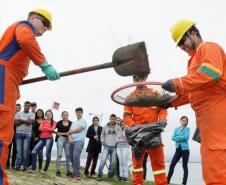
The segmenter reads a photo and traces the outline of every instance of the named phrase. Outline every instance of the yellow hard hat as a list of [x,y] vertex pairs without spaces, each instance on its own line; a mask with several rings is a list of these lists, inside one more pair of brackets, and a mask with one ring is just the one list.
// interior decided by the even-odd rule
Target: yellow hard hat
[[28,15],[30,16],[30,15],[34,13],[39,14],[48,20],[50,24],[48,28],[48,30],[51,30],[52,28],[52,16],[50,12],[45,9],[40,8],[38,9],[37,9],[30,11]]
[[196,23],[190,20],[182,19],[184,20],[180,20],[173,25],[170,30],[171,31],[171,35],[173,39],[176,43],[176,46],[182,38],[185,33],[194,25],[196,24]]

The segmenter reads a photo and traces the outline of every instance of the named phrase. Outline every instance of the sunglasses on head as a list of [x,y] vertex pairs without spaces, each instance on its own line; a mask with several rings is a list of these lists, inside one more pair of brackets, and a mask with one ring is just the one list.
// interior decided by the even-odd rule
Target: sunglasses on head
[[184,45],[184,44],[187,39],[187,35],[184,35],[181,39],[178,44],[178,46],[180,46]]

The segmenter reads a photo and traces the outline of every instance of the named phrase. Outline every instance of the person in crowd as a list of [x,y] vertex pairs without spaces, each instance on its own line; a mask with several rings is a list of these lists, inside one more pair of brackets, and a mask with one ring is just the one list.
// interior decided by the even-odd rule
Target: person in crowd
[[[32,154],[31,153],[34,147],[34,143],[33,139],[35,138],[31,137],[31,139],[29,151],[29,162],[28,167],[29,165],[29,171],[31,168],[32,158]],[[35,102],[31,102],[31,111],[30,111],[33,117],[31,118],[34,120],[35,120],[35,116],[37,107],[37,103]],[[44,117],[44,114],[43,115]],[[33,133],[33,130],[32,131]]]
[[46,31],[52,29],[52,16],[50,12],[44,9],[37,9],[29,12],[28,15],[27,20],[18,21],[9,26],[6,30],[2,35],[0,42],[0,80],[1,78],[0,92],[0,140],[2,147],[1,146],[0,165],[0,171],[2,171],[2,175],[0,177],[0,182],[5,185],[9,183],[7,177],[6,171],[5,171],[8,154],[8,146],[11,142],[13,138],[13,124],[15,113],[15,108],[16,100],[20,97],[19,92],[19,85],[22,84],[23,79],[27,74],[30,61],[31,59],[35,65],[39,66],[45,74],[49,80],[56,80],[60,78],[60,76],[53,66],[48,63],[46,58],[43,54],[36,39],[36,37],[42,36]]
[[[88,176],[89,174],[92,176],[96,175],[95,169],[96,169],[97,162],[99,154],[101,151],[102,145],[100,141],[101,131],[102,133],[102,128],[103,127],[99,126],[99,118],[95,116],[92,120],[92,125],[90,126],[89,127],[86,134],[86,137],[90,139],[89,140],[86,152],[88,153],[87,160],[86,159],[86,164],[84,172],[85,176]],[[92,165],[90,173],[89,172],[89,168],[92,161]]]
[[[120,174],[120,170],[119,163],[119,159],[116,151],[116,173],[119,181],[120,179],[121,181]],[[120,117],[116,117],[116,123],[120,128],[121,118]]]
[[110,122],[105,125],[102,130],[101,135],[101,142],[104,148],[103,150],[101,159],[99,167],[98,172],[97,180],[100,181],[102,180],[103,171],[105,164],[106,166],[106,161],[109,155],[110,157],[110,162],[108,174],[108,179],[112,180],[114,175],[114,163],[116,156],[116,137],[117,133],[122,129],[117,125],[116,124],[116,116],[115,114],[111,114],[110,118]]
[[24,110],[16,113],[15,121],[16,131],[15,137],[16,141],[17,150],[16,161],[16,170],[20,170],[22,166],[22,170],[24,171],[27,171],[29,159],[29,152],[31,139],[32,129],[32,124],[33,120],[32,119],[33,117],[30,111],[30,106],[31,106],[29,101],[26,101],[24,104]]
[[37,157],[38,153],[42,150],[43,150],[44,146],[46,146],[46,159],[44,169],[43,168],[44,173],[47,173],[48,168],[51,161],[51,154],[53,143],[53,134],[56,127],[56,123],[53,119],[53,114],[51,110],[47,110],[45,113],[45,118],[47,119],[42,120],[40,124],[39,129],[41,133],[40,135],[40,139],[32,151],[32,166],[31,170],[35,173]]
[[[32,123],[32,131],[31,148],[31,160],[30,158],[31,164],[29,165],[32,165],[32,151],[38,143],[40,140],[41,131],[39,129],[40,126],[42,121],[44,120],[44,111],[42,109],[38,109],[35,114],[35,119]],[[38,153],[37,158],[38,156],[39,172],[41,172],[43,159],[43,150],[40,150]],[[35,168],[34,170],[36,170]],[[31,171],[31,168],[30,169]]]
[[[138,160],[132,151],[132,163],[133,167],[132,172],[132,184],[135,185],[142,185],[144,184],[143,173],[143,161],[145,153],[146,152],[147,152],[151,161],[152,170],[154,177],[156,185],[167,185],[167,179],[165,170],[165,166],[164,151],[162,142],[162,140],[158,146],[146,148],[142,148],[141,158],[139,159]],[[132,127],[136,125],[136,124],[140,125],[153,123],[158,122],[162,122],[160,121],[166,122],[167,112],[167,110],[158,108],[156,107],[144,107],[128,106],[124,106],[124,120],[128,127]],[[145,86],[138,86],[134,92],[132,93],[134,94],[142,92],[142,93],[146,93],[152,95],[154,92],[154,90]],[[133,81],[136,82],[143,82],[147,79],[148,75],[149,74],[144,74],[142,75],[134,75],[133,77]],[[160,136],[159,135],[161,141],[161,135]]]
[[70,171],[70,167],[69,150],[69,139],[68,141],[69,132],[72,122],[68,119],[69,115],[67,111],[63,111],[61,115],[62,116],[62,120],[58,121],[57,124],[56,128],[57,130],[55,141],[57,142],[57,151],[56,168],[56,175],[59,176],[61,175],[60,169],[61,161],[63,151],[64,149],[65,158],[66,172],[66,176],[71,176],[72,174]]
[[35,102],[31,102],[31,112],[34,116],[34,117],[33,121],[35,119],[35,115],[37,108],[37,103]]
[[118,133],[116,137],[117,157],[118,155],[119,161],[120,173],[120,177],[119,179],[123,181],[128,182],[128,178],[129,176],[128,171],[129,173],[128,165],[130,150],[130,148],[125,136],[125,130],[126,126],[124,121],[122,120],[121,119],[120,125],[121,129]]
[[[16,128],[14,123],[14,136],[12,141],[10,145],[9,144],[9,148],[8,157],[7,164],[6,168],[9,169],[10,169],[10,158],[12,158],[11,161],[11,169],[14,169],[15,168],[16,154],[16,142],[15,138]],[[17,103],[16,106],[16,113],[21,111],[21,104]],[[12,157],[11,154],[11,149],[12,151]]]
[[72,123],[69,133],[69,141],[70,139],[69,152],[70,160],[72,164],[73,168],[73,173],[71,177],[72,178],[77,180],[81,180],[80,163],[80,157],[85,143],[86,131],[87,127],[87,123],[85,119],[83,119],[83,108],[81,107],[79,107],[75,109],[75,112],[77,119],[76,121]]
[[226,183],[226,136],[225,138],[226,124],[226,101],[225,91],[226,83],[226,58],[224,49],[216,43],[212,42],[204,42],[198,29],[195,22],[191,20],[183,19],[175,23],[171,28],[171,35],[177,46],[183,51],[189,55],[189,58],[187,66],[187,74],[181,77],[167,80],[166,82],[162,84],[162,88],[170,92],[175,92],[179,97],[178,99],[168,104],[165,108],[181,106],[190,103],[195,112],[197,128],[199,129],[201,141],[201,157],[203,176],[204,180],[207,185],[224,184]]
[[187,184],[188,172],[188,166],[189,154],[190,154],[189,150],[189,146],[188,142],[190,133],[190,129],[191,128],[187,127],[188,122],[188,118],[187,116],[183,116],[180,118],[180,122],[181,126],[176,128],[173,133],[172,138],[172,139],[176,144],[176,151],[173,157],[171,162],[170,167],[167,178],[168,179],[168,183],[170,183],[171,178],[174,172],[174,169],[177,163],[180,159],[182,156],[182,164],[184,172],[183,178],[182,185],[186,185]]

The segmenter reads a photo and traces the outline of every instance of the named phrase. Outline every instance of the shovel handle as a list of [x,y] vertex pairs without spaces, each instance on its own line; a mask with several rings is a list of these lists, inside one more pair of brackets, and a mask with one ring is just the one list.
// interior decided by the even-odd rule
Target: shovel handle
[[[111,62],[108,63],[105,63],[97,65],[81,68],[67,71],[59,73],[61,78],[62,77],[76,74],[77,74],[86,72],[98,70],[103,69],[114,67],[115,67],[115,63]],[[42,77],[38,77],[25,80],[22,83],[22,85],[28,84],[41,81],[47,80],[47,77],[45,76],[40,76]]]

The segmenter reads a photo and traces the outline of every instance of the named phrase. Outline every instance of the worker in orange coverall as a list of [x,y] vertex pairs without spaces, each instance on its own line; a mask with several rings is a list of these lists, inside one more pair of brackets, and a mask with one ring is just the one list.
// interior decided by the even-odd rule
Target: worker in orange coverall
[[225,138],[226,130],[226,57],[223,48],[217,44],[212,42],[203,42],[199,31],[195,25],[195,22],[188,20],[180,20],[172,26],[171,31],[173,40],[175,41],[178,47],[189,54],[190,58],[188,62],[187,71],[188,69],[187,75],[166,81],[162,86],[163,89],[172,92],[176,92],[180,97],[179,99],[166,106],[159,106],[166,109],[169,105],[174,107],[190,103],[196,115],[196,124],[200,131],[201,143],[201,156],[203,177],[206,184],[209,185],[226,185],[226,136]]
[[[157,147],[149,148],[144,148],[142,152],[141,159],[139,160],[136,159],[134,154],[132,152],[132,183],[135,185],[142,185],[144,184],[143,175],[143,161],[145,152],[147,152],[151,160],[151,164],[153,173],[155,180],[156,185],[168,185],[167,180],[165,168],[165,162],[164,155],[163,144],[161,144]],[[126,124],[130,127],[136,124],[145,124],[152,123],[160,121],[166,121],[167,111],[166,109],[161,109],[154,107],[137,107],[125,106],[124,109],[124,120]],[[147,76],[143,77],[138,76],[134,76],[133,78],[134,82],[141,82],[146,80]],[[150,89],[144,86],[142,90],[143,90],[148,93],[150,93]],[[139,90],[141,87],[137,87],[139,92]]]
[[16,101],[19,97],[19,85],[22,83],[23,79],[27,74],[30,60],[32,60],[36,66],[37,64],[49,80],[56,80],[60,78],[59,74],[47,61],[45,57],[42,53],[38,44],[36,40],[36,36],[41,36],[48,30],[52,30],[52,18],[51,13],[44,9],[37,9],[28,13],[28,17],[26,21],[19,21],[14,23],[7,28],[0,41],[0,185],[8,185],[9,183],[7,179],[6,170],[5,171],[8,154],[8,146],[12,140],[13,134],[13,127]]

